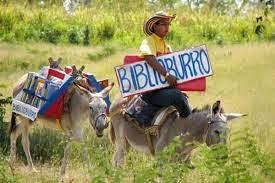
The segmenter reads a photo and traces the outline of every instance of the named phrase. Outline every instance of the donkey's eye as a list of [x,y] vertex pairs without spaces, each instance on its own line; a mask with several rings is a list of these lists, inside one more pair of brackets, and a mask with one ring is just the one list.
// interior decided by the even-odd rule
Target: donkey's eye
[[217,130],[213,131],[218,135],[221,133]]

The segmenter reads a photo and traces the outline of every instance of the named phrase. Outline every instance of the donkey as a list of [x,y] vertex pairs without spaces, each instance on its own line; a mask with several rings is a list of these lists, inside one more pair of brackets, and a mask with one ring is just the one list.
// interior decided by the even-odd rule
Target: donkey
[[165,109],[159,116],[164,113],[166,113],[165,117],[161,119],[165,121],[159,131],[159,136],[152,136],[149,143],[147,134],[135,125],[135,123],[127,121],[125,117],[123,116],[121,106],[126,103],[126,99],[118,99],[111,104],[110,111],[111,120],[110,127],[110,138],[115,147],[115,152],[113,158],[113,164],[116,166],[122,166],[124,162],[124,157],[130,147],[140,152],[147,154],[152,154],[152,148],[157,152],[162,150],[171,143],[176,136],[180,136],[182,144],[181,148],[178,149],[179,157],[177,160],[184,162],[189,162],[190,154],[192,150],[196,147],[194,142],[205,143],[209,146],[219,143],[226,143],[226,138],[229,130],[227,121],[246,115],[242,114],[232,113],[224,113],[219,100],[212,107],[209,105],[202,110],[193,111],[187,118],[180,118],[173,106]]
[[54,69],[63,70],[63,68],[61,68],[60,64],[62,60],[62,58],[60,57],[56,60],[55,60],[51,57],[48,58],[49,63],[49,67]]
[[[32,122],[28,119],[22,116],[12,113],[10,129],[10,140],[11,144],[10,155],[12,161],[14,162],[16,158],[16,141],[18,136],[22,134],[22,145],[27,159],[28,167],[32,169],[35,172],[37,172],[33,164],[32,158],[30,153],[29,130],[32,124],[34,124],[38,122],[42,124],[44,127],[62,129],[66,133],[68,140],[64,150],[64,156],[62,161],[61,170],[61,175],[64,175],[66,170],[68,155],[70,151],[71,147],[72,141],[75,140],[79,142],[83,142],[83,122],[88,118],[91,125],[95,132],[98,137],[103,137],[103,130],[108,127],[107,117],[106,112],[107,105],[103,99],[107,96],[114,85],[112,82],[109,86],[104,89],[99,93],[92,93],[88,90],[80,86],[70,86],[77,88],[73,92],[70,101],[70,110],[62,114],[61,120],[57,123],[55,119],[50,119],[43,116],[37,116],[37,122]],[[22,84],[19,82],[13,90],[13,98],[20,92]],[[84,154],[86,159],[88,160],[88,154],[86,149],[84,149]]]

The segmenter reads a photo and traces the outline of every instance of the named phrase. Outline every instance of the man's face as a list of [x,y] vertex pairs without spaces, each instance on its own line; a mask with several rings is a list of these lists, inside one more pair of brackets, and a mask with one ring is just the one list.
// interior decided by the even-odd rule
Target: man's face
[[166,19],[162,19],[153,25],[154,33],[160,37],[163,38],[168,35],[169,31],[170,22],[168,18]]

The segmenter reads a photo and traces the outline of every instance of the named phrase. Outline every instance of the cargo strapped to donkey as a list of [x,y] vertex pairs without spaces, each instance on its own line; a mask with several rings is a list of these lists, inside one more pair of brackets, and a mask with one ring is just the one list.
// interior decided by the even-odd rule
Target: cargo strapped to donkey
[[[29,72],[26,80],[24,84],[23,88],[19,93],[13,100],[12,105],[12,111],[25,117],[33,121],[35,120],[38,114],[44,116],[51,118],[60,119],[63,113],[63,100],[66,93],[68,89],[73,83],[78,76],[68,75],[71,73],[71,69],[66,69],[65,72],[60,70],[54,69],[48,67],[44,67],[44,68],[40,70],[39,74],[34,72]],[[84,74],[87,79],[89,85],[95,88],[95,92],[100,92],[102,89],[100,82],[98,82],[92,74],[86,73]],[[108,107],[111,105],[110,100],[106,96],[105,101]]]
[[[24,84],[23,89],[19,93],[13,100],[12,107],[12,111],[32,120],[33,121],[35,120],[38,114],[45,114],[51,105],[56,102],[60,103],[59,97],[64,94],[67,88],[73,83],[74,77],[68,75],[62,71],[57,70],[49,68],[43,68],[39,74],[34,72],[29,72],[26,80]],[[61,109],[60,109],[55,112],[59,113]]]

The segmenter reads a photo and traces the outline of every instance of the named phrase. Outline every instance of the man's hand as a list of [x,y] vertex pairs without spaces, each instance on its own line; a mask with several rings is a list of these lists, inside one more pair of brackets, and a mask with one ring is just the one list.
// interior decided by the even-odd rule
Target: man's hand
[[175,88],[177,83],[177,78],[174,76],[170,74],[166,77],[165,78],[169,84],[170,87]]
[[169,74],[170,75],[166,76],[167,72],[163,66],[159,63],[157,61],[156,57],[153,55],[148,55],[144,56],[145,59],[150,66],[160,74],[164,76],[168,83],[169,83],[170,87],[175,88],[175,87],[177,83],[176,79],[178,79],[174,76]]

